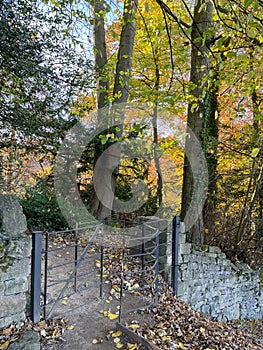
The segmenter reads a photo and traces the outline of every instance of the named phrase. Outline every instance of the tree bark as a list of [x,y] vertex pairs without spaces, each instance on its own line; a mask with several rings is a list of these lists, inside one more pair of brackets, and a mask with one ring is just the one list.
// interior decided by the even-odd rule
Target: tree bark
[[[104,19],[105,13],[104,0],[95,0],[94,5],[94,27],[93,34],[94,40],[95,62],[96,85],[97,99],[97,110],[98,112],[107,105],[108,101],[109,85],[109,81],[106,70],[107,60],[106,44],[105,31],[105,26]],[[100,119],[100,114],[98,114],[98,119]]]
[[206,92],[205,107],[204,122],[202,140],[202,147],[203,147],[207,164],[208,176],[208,186],[207,197],[203,212],[205,233],[206,231],[208,235],[204,237],[204,242],[209,243],[209,239],[213,237],[215,225],[216,215],[217,189],[217,175],[218,157],[217,152],[219,132],[218,117],[215,115],[218,110],[218,71],[216,67],[212,68],[213,72],[208,91]]
[[[204,124],[205,108],[205,97],[208,85],[208,80],[210,68],[209,45],[209,38],[206,33],[211,26],[212,20],[212,3],[209,1],[205,3],[199,0],[195,6],[194,12],[191,36],[192,47],[191,58],[191,62],[190,81],[194,87],[191,93],[193,97],[193,102],[190,102],[188,107],[187,130],[188,135],[191,130],[202,145],[202,137]],[[194,187],[194,182],[199,181],[202,187],[202,179],[194,179],[189,159],[194,150],[194,143],[192,137],[187,137],[185,145],[184,173],[183,178],[182,204],[181,215],[181,220],[186,221],[189,216],[190,204],[194,202],[196,204],[190,209],[196,212],[192,215],[198,215],[198,219],[190,228],[187,221],[186,223],[188,241],[202,244],[204,240],[203,219],[202,209],[199,203],[201,202],[199,198],[195,198]]]
[[[122,132],[124,115],[125,104],[128,99],[129,82],[132,60],[135,32],[135,17],[137,6],[137,0],[129,0],[124,2],[123,19],[123,24],[120,39],[113,92],[113,106],[109,115],[108,126],[113,128],[111,132],[115,130],[115,136],[120,137]],[[120,159],[120,148],[115,144],[107,148],[102,154],[101,150],[95,151],[95,164],[93,181],[94,181],[95,192],[91,202],[90,209],[92,214],[99,219],[104,219],[110,217],[113,209],[115,196],[116,181],[117,177],[116,170],[118,167]],[[100,31],[93,36],[98,39],[95,42],[96,59],[99,61],[96,63],[99,82],[97,85],[98,93],[98,108],[104,107],[108,94],[108,85],[104,83],[101,74],[107,62],[106,57],[106,51],[104,21],[102,26],[99,22],[95,28],[95,33],[97,29]],[[98,109],[98,121],[101,122],[106,113],[101,113]],[[100,12],[102,6],[100,1],[96,8]],[[100,58],[100,51],[102,54]]]

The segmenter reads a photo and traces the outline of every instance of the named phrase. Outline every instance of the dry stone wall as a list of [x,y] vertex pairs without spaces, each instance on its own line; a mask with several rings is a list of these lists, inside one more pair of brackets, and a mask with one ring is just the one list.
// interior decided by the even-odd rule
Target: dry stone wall
[[220,320],[225,321],[236,319],[262,319],[263,309],[263,301],[262,288],[259,276],[259,272],[252,270],[247,264],[233,264],[218,247],[208,246],[200,246],[185,242],[186,236],[182,233],[180,234],[179,255],[179,267],[178,296],[184,301],[192,305],[194,309],[203,312],[206,316],[215,317]]
[[0,328],[5,327],[14,322],[25,320],[25,312],[27,303],[28,277],[30,273],[31,263],[31,239],[25,235],[26,227],[27,229],[26,219],[23,213],[22,208],[16,198],[10,195],[0,195]]
[[[184,225],[181,221],[180,226],[178,254],[178,296],[184,301],[189,304],[195,309],[210,317],[215,317],[220,320],[224,321],[238,319],[262,319],[263,307],[263,298],[262,287],[259,276],[259,271],[254,271],[245,264],[233,264],[220,249],[219,247],[194,245],[190,243],[186,243],[186,235],[184,231]],[[172,282],[171,276],[172,272],[172,223],[168,220],[161,220],[156,217],[143,217],[140,222],[147,221],[150,226],[159,228],[160,236],[160,257],[159,266],[163,273],[165,279],[170,285]]]

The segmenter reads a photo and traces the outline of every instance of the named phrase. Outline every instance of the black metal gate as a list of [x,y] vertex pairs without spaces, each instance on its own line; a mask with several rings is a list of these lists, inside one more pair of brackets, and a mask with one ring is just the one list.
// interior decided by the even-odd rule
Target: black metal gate
[[[107,224],[89,223],[78,225],[77,229],[54,232],[33,232],[33,239],[31,286],[31,316],[34,323],[38,322],[42,318],[47,319],[79,308],[103,297],[107,280],[116,286],[116,291],[119,295],[119,320],[126,314],[136,310],[148,308],[158,304],[160,252],[162,248],[160,241],[160,228],[149,220],[144,223],[108,222]],[[176,280],[176,250],[173,249],[173,262],[174,266],[172,280]],[[132,309],[126,307],[127,296],[133,298]],[[178,238],[178,221],[175,226]]]

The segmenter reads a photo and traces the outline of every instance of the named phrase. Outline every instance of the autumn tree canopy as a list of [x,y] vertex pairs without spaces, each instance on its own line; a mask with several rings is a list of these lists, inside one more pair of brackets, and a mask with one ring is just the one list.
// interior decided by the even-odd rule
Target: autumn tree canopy
[[[97,107],[97,121],[101,118],[100,109],[133,102],[146,104],[148,117],[135,123],[132,130],[127,130],[129,120],[121,113],[118,128],[106,130],[88,147],[83,155],[79,169],[79,183],[87,205],[99,217],[104,218],[113,213],[114,199],[102,184],[102,196],[108,197],[106,210],[92,189],[92,177],[94,165],[104,151],[124,136],[146,138],[152,145],[151,150],[152,162],[116,163],[112,177],[111,189],[121,198],[129,200],[132,179],[143,175],[151,193],[147,208],[152,215],[160,205],[165,206],[164,214],[172,216],[181,212],[181,220],[189,221],[188,240],[197,243],[219,244],[226,252],[238,258],[249,258],[253,263],[260,255],[259,244],[262,240],[263,220],[262,117],[262,48],[263,44],[262,25],[262,4],[261,0],[223,1],[199,1],[195,4],[181,0],[175,2],[158,0],[120,2],[116,4],[100,0],[90,3],[79,1],[44,1],[43,6],[51,6],[52,10],[49,16],[36,9],[36,2],[11,1],[2,3],[0,24],[4,34],[1,49],[1,80],[0,121],[2,129],[1,149],[17,144],[25,146],[40,143],[42,149],[59,140],[74,120],[88,120]],[[191,157],[198,160],[191,131],[200,145],[205,161],[207,184],[202,180],[203,173],[192,171]],[[88,28],[84,45],[89,53],[93,47],[93,55],[82,56],[78,40],[84,33],[76,35],[76,22],[83,28]],[[185,147],[176,138],[178,131],[178,120],[186,125]],[[119,157],[117,153],[105,160],[105,169],[110,172]],[[202,185],[204,197],[195,197]],[[180,196],[174,194],[172,188],[180,188]],[[192,224],[190,219],[196,216],[197,220]],[[94,84],[89,79],[91,71]],[[167,173],[170,179],[166,182]]]

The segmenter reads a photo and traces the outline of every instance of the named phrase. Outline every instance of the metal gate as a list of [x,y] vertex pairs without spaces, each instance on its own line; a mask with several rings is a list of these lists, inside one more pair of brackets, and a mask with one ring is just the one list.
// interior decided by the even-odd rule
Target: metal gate
[[[34,232],[32,236],[33,242],[31,284],[31,317],[34,323],[38,322],[41,318],[47,319],[79,308],[104,297],[107,280],[116,286],[116,291],[119,296],[119,319],[131,311],[148,308],[158,303],[160,232],[159,228],[154,225],[149,221],[141,224],[127,223],[123,221],[118,222],[96,223],[83,223],[75,229],[56,232]],[[133,309],[127,309],[124,304],[127,297],[134,298]]]

